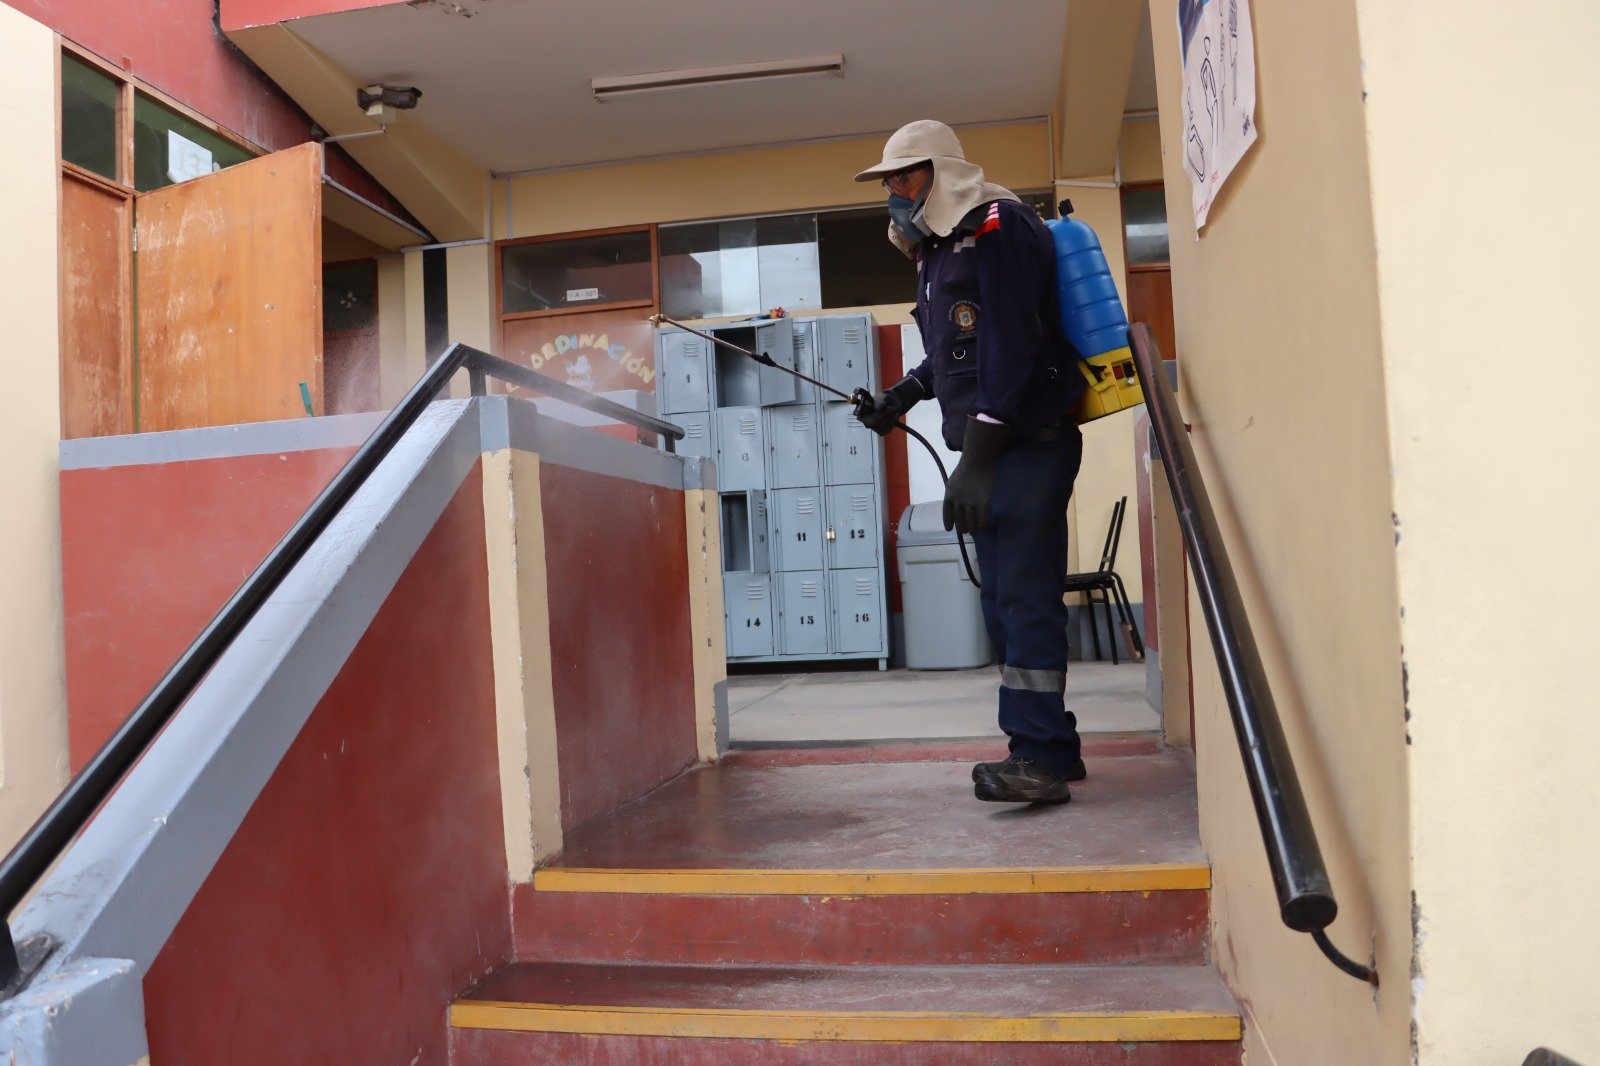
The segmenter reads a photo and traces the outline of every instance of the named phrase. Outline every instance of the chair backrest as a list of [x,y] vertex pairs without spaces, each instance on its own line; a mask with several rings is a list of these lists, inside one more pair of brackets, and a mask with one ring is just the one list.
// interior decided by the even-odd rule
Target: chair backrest
[[1127,502],[1125,494],[1114,506],[1098,570],[1099,573],[1108,573],[1114,570],[1117,551],[1119,546],[1121,530]]

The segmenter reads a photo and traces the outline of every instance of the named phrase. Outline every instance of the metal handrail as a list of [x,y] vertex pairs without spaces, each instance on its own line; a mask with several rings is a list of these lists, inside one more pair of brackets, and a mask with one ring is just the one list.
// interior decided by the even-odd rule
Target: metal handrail
[[1130,329],[1130,343],[1182,531],[1185,549],[1212,642],[1284,922],[1292,930],[1310,933],[1323,953],[1344,972],[1376,986],[1379,978],[1375,967],[1354,962],[1331,944],[1324,931],[1336,918],[1337,905],[1269,683],[1220,530],[1157,347],[1148,327],[1139,322]]
[[8,918],[101,805],[281,582],[452,378],[461,368],[470,371],[474,393],[482,395],[486,376],[501,378],[663,436],[668,446],[685,435],[683,429],[459,343],[451,345],[404,396],[159,681],[0,863],[0,930],[0,995],[12,994],[26,981]]

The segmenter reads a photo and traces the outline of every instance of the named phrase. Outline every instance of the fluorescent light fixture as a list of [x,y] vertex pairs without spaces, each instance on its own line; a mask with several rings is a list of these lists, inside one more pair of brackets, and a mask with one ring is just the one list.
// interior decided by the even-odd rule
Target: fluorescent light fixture
[[844,57],[839,54],[829,55],[713,67],[705,67],[594,79],[590,82],[594,98],[601,102],[619,96],[672,91],[713,85],[828,75],[843,77]]

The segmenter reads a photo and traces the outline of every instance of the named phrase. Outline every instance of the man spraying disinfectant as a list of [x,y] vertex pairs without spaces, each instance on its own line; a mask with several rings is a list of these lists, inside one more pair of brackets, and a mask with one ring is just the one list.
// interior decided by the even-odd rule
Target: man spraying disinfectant
[[945,526],[973,536],[980,573],[982,616],[1000,664],[999,725],[1009,738],[1009,758],[976,764],[971,774],[977,799],[1004,802],[1064,803],[1070,799],[1069,783],[1086,777],[1075,716],[1065,707],[1067,537],[1065,516],[1083,451],[1076,411],[1087,386],[1081,355],[1063,330],[1057,294],[1056,248],[1050,231],[1013,192],[984,180],[982,168],[968,161],[954,132],[942,122],[912,121],[888,138],[881,162],[854,176],[856,181],[881,180],[889,195],[889,240],[916,262],[918,281],[915,314],[928,358],[902,380],[878,394],[860,419],[872,430],[886,434],[914,404],[933,397],[940,403],[945,443],[961,457],[946,486]]

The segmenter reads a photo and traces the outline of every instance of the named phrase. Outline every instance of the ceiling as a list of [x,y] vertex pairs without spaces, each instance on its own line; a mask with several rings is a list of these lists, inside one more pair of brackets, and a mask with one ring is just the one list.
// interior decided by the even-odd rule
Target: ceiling
[[[1062,0],[995,0],[979,7],[968,0],[871,0],[868,18],[861,0],[816,0],[782,6],[757,0],[698,0],[691,5],[649,0],[591,0],[579,5],[518,0],[413,0],[402,3],[295,20],[291,30],[363,82],[418,86],[424,93],[415,118],[473,160],[499,173],[889,131],[916,117],[937,117],[956,126],[1040,116],[1052,111],[1059,85],[1066,7]],[[594,102],[589,85],[591,78],[834,54],[845,56],[845,75],[702,88]],[[1147,75],[1153,105],[1153,68]]]

